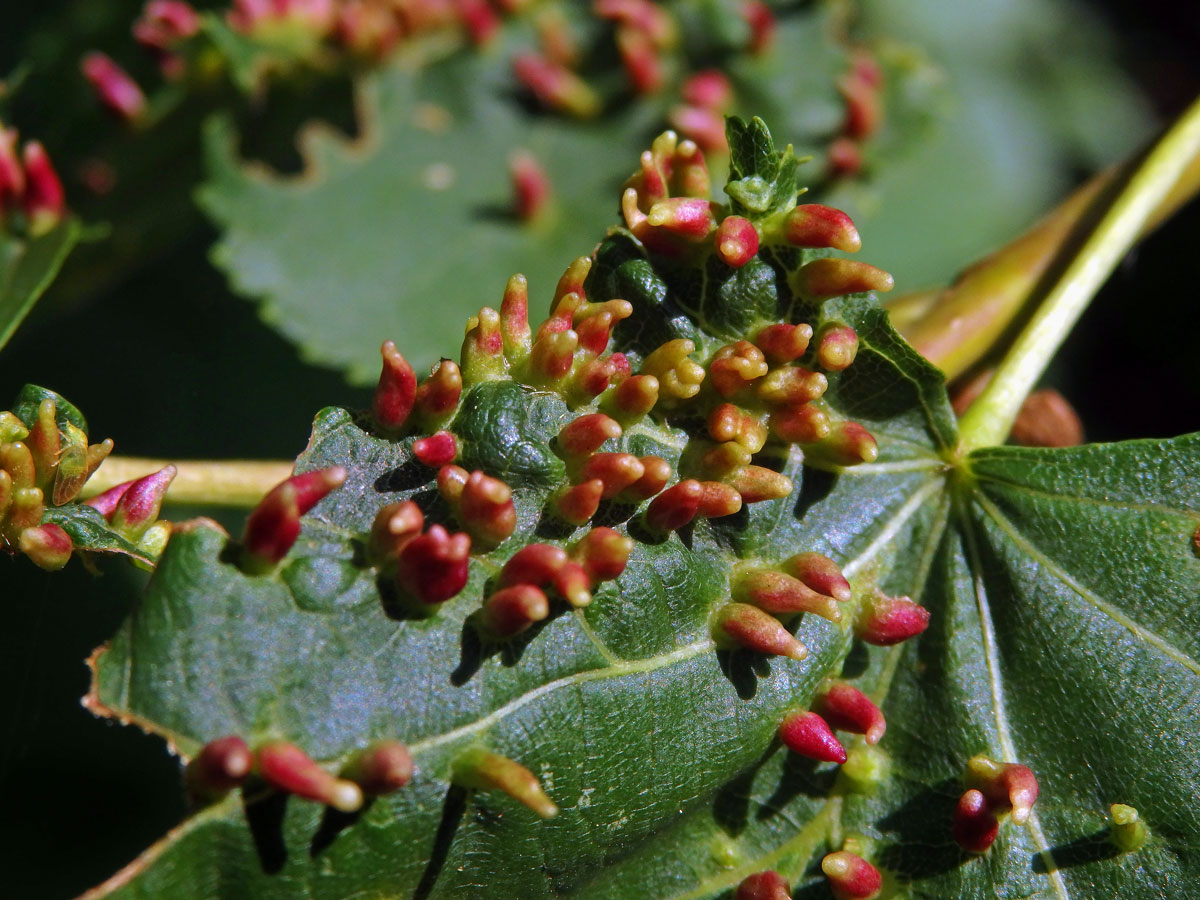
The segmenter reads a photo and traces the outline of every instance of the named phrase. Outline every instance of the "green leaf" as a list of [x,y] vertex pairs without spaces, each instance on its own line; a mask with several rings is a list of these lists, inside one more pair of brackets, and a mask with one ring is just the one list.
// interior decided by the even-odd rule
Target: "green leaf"
[[756,221],[772,214],[785,212],[793,206],[799,186],[797,179],[798,162],[790,145],[780,152],[776,149],[769,130],[762,119],[755,117],[748,123],[736,117],[730,117],[726,124],[727,138],[731,147],[730,178],[724,190],[733,201],[733,211]]
[[60,507],[48,507],[43,517],[43,522],[56,524],[69,534],[76,550],[100,553],[109,553],[127,556],[133,561],[147,568],[153,567],[155,556],[113,529],[100,512],[82,503],[71,503]]
[[64,261],[80,238],[81,230],[78,220],[67,218],[42,235],[27,240],[0,234],[0,350],[9,341],[21,323],[56,276]]
[[[511,71],[513,56],[535,45],[528,21],[509,22],[484,53],[464,50],[421,67],[408,58],[359,80],[360,139],[352,143],[316,128],[301,136],[308,167],[298,178],[283,178],[237,158],[235,133],[224,119],[211,123],[207,144],[209,179],[199,192],[200,205],[223,233],[212,256],[239,293],[261,300],[263,318],[299,346],[306,359],[344,369],[352,381],[369,384],[378,374],[377,346],[387,337],[401,339],[418,370],[460,341],[462,318],[484,304],[499,305],[497,287],[516,271],[525,274],[534,290],[551,288],[566,264],[593,244],[608,225],[623,182],[634,170],[645,136],[663,128],[683,75],[703,65],[692,62],[662,94],[631,100],[615,89],[605,114],[581,122],[526,109]],[[846,65],[844,48],[827,40],[827,12],[793,11],[782,16],[779,38],[805,60],[787,58],[786,123],[813,144],[838,125],[839,107],[833,79]],[[543,165],[553,190],[552,208],[539,220],[523,225],[513,217],[507,158],[516,150],[528,150]],[[738,111],[749,114],[759,105],[760,64],[748,61],[731,75],[738,84]],[[611,35],[591,21],[584,32],[609,68],[585,73],[603,87],[612,82]],[[715,4],[685,3],[687,9]]]
[[[140,603],[95,665],[89,708],[161,734],[187,759],[217,737],[293,741],[333,772],[373,739],[403,739],[417,765],[413,782],[348,817],[252,783],[194,814],[94,895],[123,898],[346,898],[355,896],[728,899],[744,877],[769,868],[785,874],[801,896],[822,896],[820,858],[852,837],[898,895],[947,900],[1048,896],[1057,900],[1160,897],[1197,880],[1200,692],[1200,552],[1200,436],[1063,450],[983,449],[961,459],[953,416],[938,372],[902,341],[869,295],[802,304],[788,286],[805,256],[766,241],[759,261],[775,273],[753,318],[739,319],[740,294],[707,287],[715,253],[703,242],[672,253],[654,251],[624,231],[603,241],[586,284],[588,303],[629,296],[634,311],[614,337],[636,373],[660,343],[689,331],[712,386],[687,399],[663,373],[661,403],[602,449],[663,457],[681,477],[737,478],[704,469],[715,439],[705,423],[723,401],[763,416],[756,384],[718,394],[715,360],[734,339],[754,339],[769,308],[785,321],[853,327],[860,345],[852,366],[833,372],[819,406],[837,423],[851,418],[875,435],[879,458],[857,465],[832,464],[828,446],[769,439],[753,460],[790,478],[792,493],[660,535],[647,526],[643,503],[605,502],[592,518],[633,538],[628,567],[580,610],[555,599],[551,615],[508,642],[481,638],[476,615],[507,559],[532,541],[568,548],[587,531],[555,517],[557,491],[583,477],[556,437],[565,425],[616,400],[589,402],[516,349],[489,364],[491,381],[470,381],[447,429],[459,439],[459,463],[503,479],[513,490],[516,532],[496,549],[474,548],[465,589],[428,616],[414,614],[369,546],[373,522],[383,506],[411,498],[432,524],[463,526],[412,449],[421,427],[382,436],[368,415],[323,409],[297,471],[345,466],[348,480],[305,516],[300,537],[277,568],[258,575],[241,570],[237,542],[203,521],[176,530]],[[836,623],[809,613],[790,623],[810,652],[803,660],[716,649],[711,623],[733,594],[739,565],[774,566],[803,551],[835,560],[854,588]],[[841,770],[783,750],[776,734],[787,713],[811,708],[831,676],[848,680],[880,703],[890,726],[877,748],[844,734],[851,758]],[[979,754],[1032,768],[1042,794],[1023,828],[1005,819],[987,854],[961,852],[950,832],[967,760]],[[503,793],[454,786],[454,761],[483,748],[526,765],[562,810],[544,821]],[[932,613],[929,630],[894,648],[871,647],[855,635],[879,594],[912,596]],[[1120,855],[1108,838],[1106,814],[1113,802],[1135,805],[1151,832],[1145,847]]]

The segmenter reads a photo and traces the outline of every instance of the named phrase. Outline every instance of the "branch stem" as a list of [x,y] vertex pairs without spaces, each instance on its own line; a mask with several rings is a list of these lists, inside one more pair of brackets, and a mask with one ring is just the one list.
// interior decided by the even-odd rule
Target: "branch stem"
[[1090,301],[1137,239],[1140,232],[1200,150],[1200,100],[1195,101],[1147,153],[1052,287],[997,369],[996,375],[961,419],[959,452],[965,454],[975,449],[1003,443],[1024,400]]
[[149,474],[173,463],[179,470],[164,499],[169,503],[248,508],[254,506],[269,490],[292,474],[293,463],[286,461],[255,461],[241,460],[219,461],[179,461],[132,457],[110,457],[99,468],[83,489],[81,497],[92,497],[114,486]]

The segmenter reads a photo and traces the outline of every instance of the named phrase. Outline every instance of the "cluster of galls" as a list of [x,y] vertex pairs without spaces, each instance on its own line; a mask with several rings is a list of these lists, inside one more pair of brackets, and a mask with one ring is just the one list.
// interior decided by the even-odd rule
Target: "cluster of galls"
[[[1027,767],[1013,763],[998,763],[981,755],[968,761],[965,780],[970,787],[960,801],[950,828],[956,841],[964,850],[983,854],[995,840],[999,827],[997,815],[1010,814],[1015,825],[1026,823],[1038,794],[1038,781]],[[888,876],[869,861],[874,843],[861,835],[847,835],[841,849],[825,855],[820,866],[835,900],[872,900],[882,895]],[[874,704],[845,684],[838,684],[822,697],[823,712],[838,726],[864,734],[869,745],[883,734],[884,722]],[[780,735],[790,748],[809,756],[830,761],[845,761],[845,753],[822,718],[813,713],[801,713],[786,721]],[[743,879],[735,893],[735,900],[790,900],[790,886],[778,872],[763,871]],[[1116,819],[1137,821],[1135,809],[1113,806],[1113,840],[1117,843],[1130,832],[1121,831]]]
[[[9,410],[0,413],[0,548],[25,554],[38,566],[51,572],[65,567],[76,547],[70,535],[59,524],[43,521],[48,506],[61,507],[75,500],[88,479],[113,449],[111,439],[89,445],[85,431],[68,421],[59,421],[57,402],[50,397],[40,401],[28,422]],[[157,521],[163,495],[176,472],[170,465],[159,472],[114,488],[86,502],[101,512],[113,530],[151,558],[158,555],[170,534],[170,523]]]
[[6,129],[0,121],[0,229],[36,237],[44,233],[60,222],[66,213],[64,194],[60,179],[43,146],[38,141],[27,141],[19,149],[19,136],[16,128]]
[[[467,389],[490,381],[511,381],[556,394],[578,415],[564,425],[552,444],[565,463],[566,483],[546,496],[544,512],[576,528],[587,528],[605,501],[630,508],[629,526],[663,537],[702,519],[729,517],[750,504],[787,497],[794,488],[788,476],[753,461],[769,440],[801,446],[807,459],[844,467],[870,461],[877,455],[875,440],[861,425],[841,419],[822,400],[829,378],[854,363],[858,335],[844,323],[766,325],[749,340],[734,341],[698,361],[692,340],[669,340],[640,359],[610,350],[613,329],[635,311],[627,300],[589,301],[585,287],[592,260],[580,257],[568,267],[555,289],[548,317],[535,328],[530,326],[527,282],[520,274],[509,280],[498,310],[487,306],[468,322],[458,364],[443,358],[423,382],[390,340],[382,345],[382,368],[371,411],[375,429],[386,438],[409,440],[413,457],[437,471],[436,486],[460,531],[427,522],[421,508],[409,499],[380,509],[369,535],[368,558],[413,614],[428,615],[466,589],[472,553],[489,553],[514,535],[518,522],[511,486],[492,474],[455,465],[463,450],[451,428]],[[653,254],[716,254],[730,267],[746,265],[764,239],[792,247],[857,250],[861,242],[848,216],[824,206],[795,206],[764,226],[734,215],[717,220],[721,207],[708,201],[709,175],[699,147],[668,132],[656,140],[623,194],[627,227]],[[844,607],[853,610],[854,633],[872,644],[891,645],[924,631],[929,613],[909,599],[875,592],[850,606],[852,588],[832,559],[803,552],[775,565],[745,561],[730,574],[730,599],[712,612],[711,631],[717,646],[804,659],[808,651],[786,626],[806,612],[840,623]],[[484,641],[505,641],[548,618],[556,601],[577,609],[590,603],[596,586],[623,573],[633,540],[609,527],[591,527],[568,546],[532,542],[507,559],[471,620]],[[268,571],[282,560],[300,533],[300,517],[347,477],[336,467],[297,475],[276,488],[250,515],[242,545],[241,567],[250,572]],[[780,737],[795,752],[843,763],[847,757],[830,726],[864,733],[872,745],[883,733],[882,715],[863,694],[840,682],[824,692],[815,709],[796,712],[784,721]],[[791,280],[798,294],[810,301],[892,285],[890,275],[864,264],[842,259],[816,259],[799,268]],[[653,413],[655,419],[703,420],[705,432],[691,436],[677,468],[663,456],[606,450]]]
[[[234,0],[224,14],[225,25],[278,55],[280,66],[303,59],[315,64],[327,64],[330,52],[343,54],[349,59],[378,63],[388,58],[403,40],[435,31],[460,33],[477,46],[487,43],[499,29],[502,15],[519,10],[528,0],[284,0]],[[212,59],[197,61],[192,41],[203,29],[203,19],[187,0],[149,0],[132,27],[133,38],[154,57],[164,77],[173,81],[185,75],[193,64],[203,69]],[[103,106],[124,122],[136,124],[147,116],[148,102],[140,86],[119,64],[103,53],[91,52],[81,60],[81,71]]]
[[[334,774],[310,758],[298,746],[276,738],[262,741],[252,749],[240,736],[227,736],[205,744],[186,766],[185,781],[193,805],[216,802],[237,787],[250,797],[262,791],[275,791],[321,803],[348,815],[359,812],[369,800],[395,792],[411,781],[414,769],[411,753],[400,740],[379,740],[357,751]],[[553,817],[559,811],[530,771],[514,761],[475,746],[460,753],[451,764],[451,781],[461,788],[502,791],[544,817]]]

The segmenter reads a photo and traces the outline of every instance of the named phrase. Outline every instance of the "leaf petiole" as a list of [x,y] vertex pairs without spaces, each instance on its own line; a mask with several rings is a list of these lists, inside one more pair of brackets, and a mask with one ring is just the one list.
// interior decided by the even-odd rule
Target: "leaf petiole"
[[980,448],[1003,443],[1024,400],[1081,314],[1129,248],[1137,241],[1140,232],[1186,168],[1200,152],[1200,100],[1195,101],[1146,154],[1064,270],[1004,358],[991,382],[960,420],[959,456]]
[[245,460],[211,461],[207,460],[174,462],[169,460],[131,457],[109,457],[83,488],[81,497],[87,499],[117,485],[152,473],[171,463],[177,467],[178,472],[165,497],[167,502],[212,506],[249,508],[255,505],[267,492],[292,474],[294,463],[287,461],[251,461]]

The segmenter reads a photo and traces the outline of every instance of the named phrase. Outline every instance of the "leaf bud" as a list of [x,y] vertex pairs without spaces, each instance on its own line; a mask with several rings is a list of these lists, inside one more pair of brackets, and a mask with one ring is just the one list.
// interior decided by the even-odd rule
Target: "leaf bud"
[[790,557],[781,564],[782,570],[799,579],[808,587],[820,593],[831,597],[840,602],[848,602],[852,597],[851,587],[838,566],[828,557],[818,553],[806,552]]
[[355,754],[342,769],[339,777],[356,783],[365,795],[374,797],[388,794],[400,789],[410,782],[413,774],[413,762],[408,748],[399,740],[381,740],[372,743]]
[[786,366],[770,372],[757,386],[757,395],[763,402],[774,405],[794,406],[804,404],[820,398],[825,392],[828,386],[827,378],[822,374],[800,366]]
[[594,582],[614,580],[621,575],[625,568],[634,544],[632,539],[607,527],[595,527],[586,533],[575,545],[572,550],[572,556],[579,562],[590,579]]
[[444,424],[458,407],[463,388],[462,374],[458,364],[448,359],[442,359],[432,373],[416,389],[414,397],[414,406],[426,423],[432,425]]
[[34,140],[24,145],[23,158],[25,174],[25,190],[22,200],[23,209],[30,223],[29,227],[32,234],[39,235],[48,231],[61,221],[66,211],[64,193],[60,179],[42,145]]
[[157,520],[164,497],[177,472],[175,465],[168,465],[159,471],[133,481],[126,486],[108,519],[114,529],[130,540],[136,542]]
[[260,572],[271,568],[282,560],[294,544],[301,529],[300,517],[305,514],[323,498],[344,483],[347,477],[347,470],[340,465],[292,476],[276,486],[257,505],[248,516],[243,537],[245,556],[244,563],[250,572]]
[[744,565],[731,576],[732,598],[738,602],[751,604],[767,612],[777,615],[789,615],[806,612],[815,614],[835,623],[841,621],[841,612],[834,600],[810,589],[797,579],[783,573],[768,569]]
[[426,532],[407,541],[397,557],[397,585],[405,594],[422,604],[431,605],[444,602],[460,593],[467,584],[471,538],[465,533],[450,534],[441,525],[433,525]]
[[558,808],[546,794],[537,778],[529,770],[512,759],[478,748],[473,748],[463,752],[453,761],[451,780],[461,787],[483,790],[499,790],[526,806],[543,818],[551,818],[558,814]]
[[560,112],[579,118],[589,118],[599,114],[602,106],[600,98],[583,80],[563,66],[537,54],[525,53],[517,56],[513,62],[514,73],[519,82],[535,96],[542,105],[553,111]]
[[195,802],[209,802],[217,799],[242,784],[252,771],[254,760],[252,753],[244,740],[236,736],[228,736],[206,743],[187,765],[184,775],[189,794]]
[[858,855],[843,850],[828,854],[822,859],[821,868],[828,879],[830,888],[835,900],[873,900],[878,897],[882,889],[882,875],[878,869]]
[[739,883],[734,896],[734,900],[791,900],[789,882],[775,871],[765,871],[750,875]]
[[956,806],[952,823],[952,834],[954,839],[963,850],[975,853],[983,853],[994,843],[999,831],[999,824],[986,797],[978,790],[970,789],[961,796]]
[[811,326],[804,324],[795,325],[780,323],[767,326],[757,333],[753,341],[760,349],[769,363],[778,366],[793,362],[805,353],[813,334]]
[[868,264],[852,260],[833,258],[822,258],[807,263],[798,270],[794,277],[794,287],[797,293],[808,300],[823,300],[839,296],[872,291],[887,292],[894,288],[894,279],[889,273]]
[[823,327],[818,338],[817,361],[826,371],[841,371],[849,367],[854,361],[858,348],[858,338],[854,329],[844,324],[832,324]]
[[1112,804],[1110,808],[1110,840],[1122,852],[1133,852],[1144,846],[1148,839],[1148,830],[1135,807],[1123,804]]
[[712,633],[717,646],[726,649],[746,649],[765,654],[785,656],[794,660],[803,660],[808,654],[807,648],[798,640],[775,618],[757,607],[742,603],[732,602],[720,608],[714,617]]
[[74,549],[72,538],[58,525],[51,522],[22,529],[17,542],[18,549],[40,568],[47,571],[58,571],[67,565]]
[[344,813],[354,813],[363,806],[363,790],[354,782],[331,775],[310,758],[296,745],[282,741],[269,741],[259,746],[254,753],[254,772],[268,784],[278,790],[328,805]]
[[92,51],[84,56],[81,63],[81,71],[102,104],[125,123],[135,123],[145,115],[147,106],[145,95],[128,73],[106,54]]
[[414,370],[397,348],[393,341],[384,341],[381,350],[383,362],[381,373],[373,399],[372,412],[377,423],[386,430],[397,431],[405,425],[414,406],[417,382]]
[[595,515],[605,490],[605,482],[597,478],[562,489],[555,497],[554,504],[559,515],[570,524],[584,525]]
[[1012,822],[1017,825],[1024,825],[1028,819],[1039,792],[1039,786],[1035,775],[1028,767],[1015,763],[1000,763],[982,755],[976,755],[968,761],[966,771],[968,784],[984,794],[993,810],[1000,811],[1011,809]]
[[577,417],[561,429],[558,436],[559,445],[563,452],[570,456],[583,456],[596,452],[607,440],[619,438],[623,431],[617,421],[601,413],[593,413]]
[[877,744],[886,731],[886,721],[880,709],[859,689],[843,681],[835,681],[815,699],[814,707],[833,728],[864,735],[867,743],[872,745]]
[[844,763],[847,757],[845,749],[835,736],[827,723],[819,714],[809,711],[800,711],[786,716],[779,729],[779,737],[786,747],[796,754],[822,762]]
[[723,347],[717,351],[709,365],[709,373],[713,387],[722,397],[730,398],[754,381],[767,374],[768,368],[763,352],[751,342],[742,340]]
[[734,268],[740,268],[750,261],[758,253],[759,239],[756,228],[749,220],[739,216],[733,215],[726,217],[719,226],[714,238],[714,245],[718,256],[727,265]]
[[921,633],[928,627],[930,616],[929,610],[917,604],[906,596],[890,597],[877,591],[875,596],[865,602],[860,610],[854,628],[855,634],[867,643],[878,646],[890,646],[904,641]]

